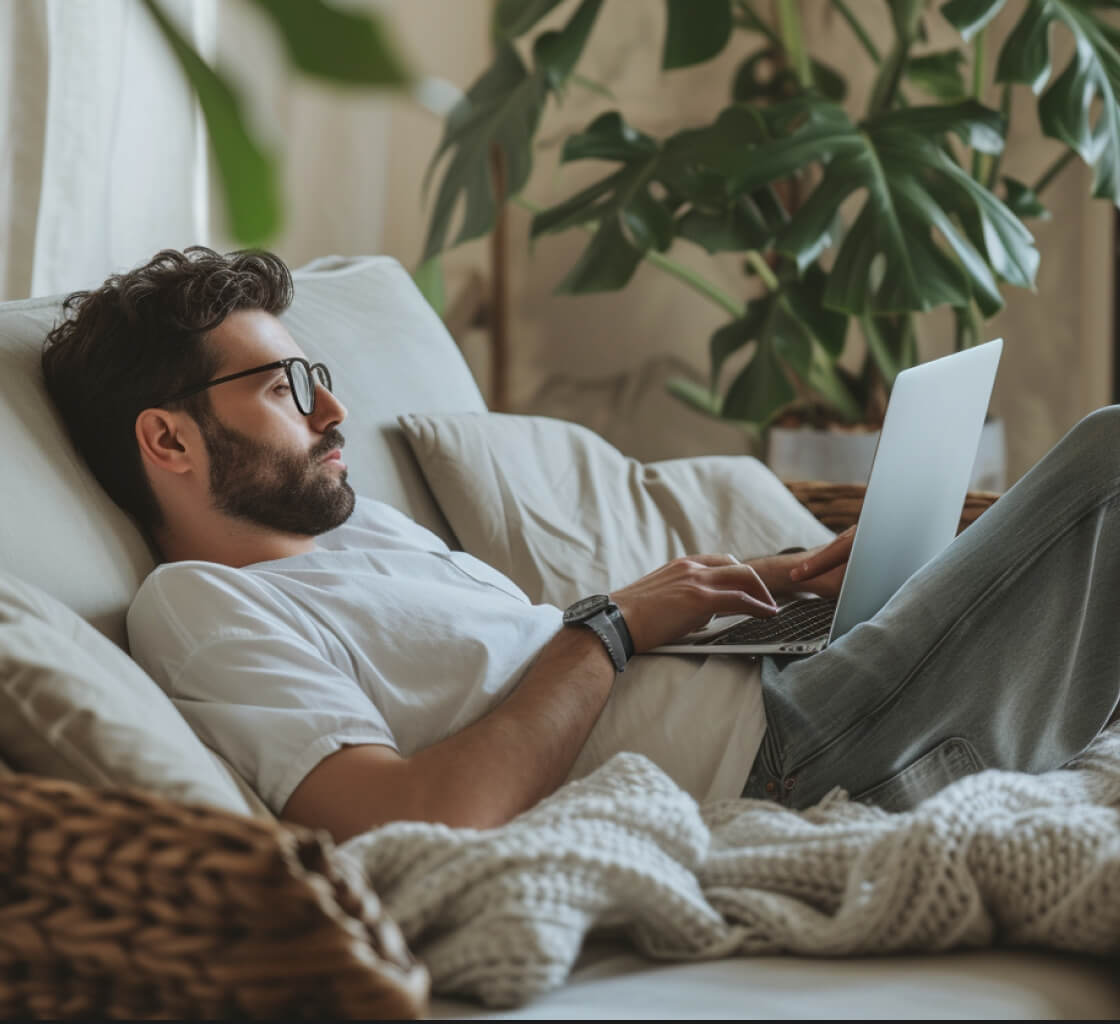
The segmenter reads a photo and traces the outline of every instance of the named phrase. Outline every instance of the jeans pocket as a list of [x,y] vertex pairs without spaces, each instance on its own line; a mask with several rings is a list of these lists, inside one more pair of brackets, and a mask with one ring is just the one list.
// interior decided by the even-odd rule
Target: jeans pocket
[[943,741],[898,772],[854,797],[857,801],[874,805],[892,813],[909,810],[922,800],[962,777],[983,770],[984,763],[968,740],[961,737],[951,737]]

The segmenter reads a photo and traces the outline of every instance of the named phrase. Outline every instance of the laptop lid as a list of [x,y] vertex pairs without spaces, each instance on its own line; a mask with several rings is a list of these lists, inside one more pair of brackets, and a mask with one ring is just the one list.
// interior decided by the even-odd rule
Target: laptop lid
[[977,451],[1003,345],[1001,338],[905,370],[896,377],[886,412],[835,613],[829,643],[876,614],[913,574],[939,553],[954,539]]

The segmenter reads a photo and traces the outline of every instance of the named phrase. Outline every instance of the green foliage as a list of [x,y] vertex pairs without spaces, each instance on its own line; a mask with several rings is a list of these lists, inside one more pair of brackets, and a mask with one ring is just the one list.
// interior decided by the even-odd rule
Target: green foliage
[[[982,319],[1003,308],[1005,286],[1033,289],[1041,257],[1024,220],[1048,216],[1039,196],[1063,162],[1032,185],[998,174],[1008,129],[1010,85],[1024,82],[1035,91],[1039,129],[1094,168],[1093,194],[1120,204],[1120,34],[1100,13],[1120,6],[1109,0],[877,0],[894,38],[881,54],[856,14],[865,15],[872,1],[828,0],[852,34],[845,40],[832,36],[833,52],[870,63],[876,75],[866,111],[849,110],[844,74],[804,48],[798,0],[667,0],[661,67],[668,74],[738,51],[725,105],[705,123],[657,138],[631,123],[622,109],[610,110],[564,140],[560,160],[596,161],[603,173],[589,185],[532,219],[532,236],[583,228],[588,244],[557,290],[579,293],[622,289],[643,260],[671,269],[670,248],[688,242],[710,253],[741,253],[745,272],[741,305],[679,267],[671,271],[733,315],[711,338],[709,387],[674,381],[671,391],[696,409],[762,429],[790,410],[851,421],[872,416],[899,372],[918,361],[913,318],[941,306],[952,307],[960,347],[980,341]],[[561,101],[601,10],[598,0],[569,1],[574,11],[562,30],[529,35],[563,0],[499,0],[494,18],[498,54],[451,116],[433,166],[448,157],[431,217],[426,257],[445,247],[454,214],[463,208],[456,243],[489,231],[498,212],[491,169],[495,150],[505,155],[507,199],[528,182],[537,129],[549,100]],[[989,79],[983,55],[986,27],[1005,9],[1014,20]],[[866,365],[855,375],[837,365],[853,322],[866,343]],[[932,20],[944,20],[959,32],[958,46],[931,52],[926,45]],[[1055,76],[1052,47],[1056,29],[1073,39],[1073,55]],[[1002,85],[1001,110],[990,109],[981,100]]]
[[413,273],[413,279],[419,290],[439,317],[443,317],[446,307],[446,285],[441,258],[434,257],[419,266]]

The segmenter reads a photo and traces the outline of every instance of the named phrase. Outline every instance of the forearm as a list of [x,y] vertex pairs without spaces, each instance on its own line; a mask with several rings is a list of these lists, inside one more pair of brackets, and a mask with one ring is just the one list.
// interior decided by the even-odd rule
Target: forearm
[[500,826],[561,786],[607,700],[616,673],[599,639],[587,628],[566,628],[545,647],[511,695],[488,714],[460,732],[404,760],[409,778],[405,795],[415,813],[400,815],[459,826],[482,828]]

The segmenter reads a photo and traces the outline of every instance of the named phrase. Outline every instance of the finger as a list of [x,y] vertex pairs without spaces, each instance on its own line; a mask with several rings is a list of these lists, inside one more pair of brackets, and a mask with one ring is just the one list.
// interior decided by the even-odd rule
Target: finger
[[747,614],[762,618],[767,618],[776,615],[779,609],[775,604],[764,602],[746,591],[726,590],[716,591],[713,601],[714,615],[735,614]]
[[770,591],[755,569],[749,565],[726,565],[713,567],[710,576],[710,583],[721,590],[742,591],[761,602],[766,607],[776,609],[777,605]]
[[854,527],[839,535],[825,547],[814,553],[797,566],[791,570],[790,576],[794,579],[810,578],[816,576],[845,564],[849,558],[854,538]]

